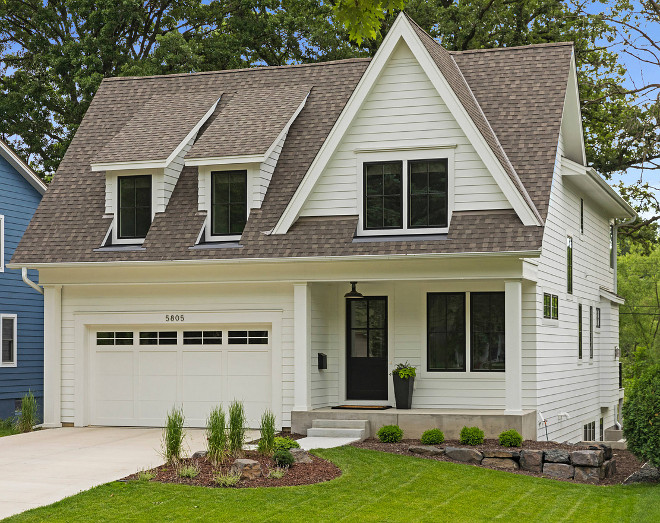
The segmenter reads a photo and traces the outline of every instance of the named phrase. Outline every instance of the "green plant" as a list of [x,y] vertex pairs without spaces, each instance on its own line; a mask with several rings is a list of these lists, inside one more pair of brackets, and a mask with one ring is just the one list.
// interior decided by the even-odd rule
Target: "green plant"
[[21,412],[18,418],[17,423],[18,430],[23,433],[32,431],[37,422],[37,402],[32,392],[30,391],[22,398],[21,405]]
[[268,478],[275,479],[281,479],[286,473],[286,468],[277,467],[275,468],[270,470],[268,474]]
[[473,445],[473,446],[482,444],[484,440],[484,432],[477,427],[465,427],[465,426],[461,429],[460,436],[460,444]]
[[183,443],[185,436],[185,432],[183,428],[184,422],[184,416],[182,408],[173,407],[167,416],[167,420],[163,435],[163,452],[167,463],[175,463],[181,459],[183,450]]
[[295,461],[293,454],[289,450],[285,449],[279,449],[274,452],[273,457],[274,461],[278,467],[288,467],[292,465]]
[[149,481],[155,478],[157,476],[156,475],[153,471],[149,470],[142,470],[138,472],[137,476],[137,480],[140,481]]
[[404,363],[398,363],[392,372],[392,375],[398,375],[399,378],[403,379],[407,379],[411,377],[416,377],[416,368],[407,361]]
[[421,439],[421,443],[425,445],[437,445],[443,443],[445,438],[443,432],[436,428],[437,429],[431,429],[427,430],[422,434]]
[[378,438],[381,442],[390,443],[396,443],[401,441],[403,437],[403,432],[398,425],[385,425],[380,428],[377,433]]
[[225,487],[231,487],[237,485],[239,482],[241,477],[240,474],[232,474],[228,473],[226,474],[218,473],[213,477],[214,481],[218,486]]
[[660,365],[654,365],[649,368],[626,389],[626,395],[622,412],[624,420],[623,429],[623,434],[627,444],[627,448],[638,458],[649,462],[655,467],[660,468]]
[[199,475],[200,471],[199,465],[194,464],[190,464],[192,465],[188,465],[180,467],[177,472],[179,477],[192,479]]
[[261,420],[260,435],[260,439],[258,445],[259,452],[266,454],[272,453],[274,449],[275,429],[275,416],[270,410],[266,410],[262,416]]
[[503,431],[503,432],[499,434],[499,441],[500,445],[508,447],[521,447],[523,439],[521,435],[514,429]]
[[292,448],[300,448],[300,445],[296,441],[291,438],[287,436],[288,437],[275,437],[273,443],[273,451],[282,450],[280,449],[288,450]]
[[220,405],[211,410],[207,422],[207,430],[206,428],[208,457],[212,462],[217,463],[222,462],[226,455],[228,444],[227,440],[226,423],[225,413]]
[[246,426],[246,419],[243,404],[237,401],[233,401],[230,405],[228,410],[229,422],[228,443],[229,451],[232,455],[236,455],[242,451],[245,442]]

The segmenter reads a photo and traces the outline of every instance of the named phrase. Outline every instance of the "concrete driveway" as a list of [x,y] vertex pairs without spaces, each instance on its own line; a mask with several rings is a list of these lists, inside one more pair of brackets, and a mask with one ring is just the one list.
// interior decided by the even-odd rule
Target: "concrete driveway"
[[[137,471],[154,467],[164,463],[160,453],[162,432],[161,428],[129,428],[85,427],[40,430],[32,433],[0,437],[0,519],[33,508],[49,504],[101,484],[120,479]],[[200,429],[187,429],[186,450],[191,453],[206,448],[204,431]]]

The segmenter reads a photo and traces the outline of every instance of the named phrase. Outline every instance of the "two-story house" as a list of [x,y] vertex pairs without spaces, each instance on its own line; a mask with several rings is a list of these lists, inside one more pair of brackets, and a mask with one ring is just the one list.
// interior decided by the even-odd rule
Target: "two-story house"
[[573,46],[565,43],[450,53],[401,13],[373,59],[352,59],[325,63],[149,77],[104,79],[11,264],[40,270],[46,306],[46,424],[161,426],[172,405],[183,405],[188,425],[203,426],[212,405],[242,399],[253,427],[266,407],[274,411],[279,425],[303,432],[313,417],[370,416],[378,411],[330,411],[332,406],[393,406],[392,367],[407,360],[418,367],[411,416],[389,409],[409,435],[437,424],[451,435],[464,424],[481,424],[492,437],[497,429],[516,428],[527,438],[546,438],[562,440],[582,440],[588,427],[613,426],[621,393],[617,378],[618,317],[611,238],[617,220],[633,218],[635,212],[586,164]]
[[[10,418],[20,412],[22,397],[31,390],[41,407],[43,400],[43,297],[37,290],[24,285],[21,270],[11,270],[7,266],[38,205],[46,191],[46,186],[4,141],[0,140],[0,348],[0,419]],[[30,281],[38,280],[38,271],[28,271]]]

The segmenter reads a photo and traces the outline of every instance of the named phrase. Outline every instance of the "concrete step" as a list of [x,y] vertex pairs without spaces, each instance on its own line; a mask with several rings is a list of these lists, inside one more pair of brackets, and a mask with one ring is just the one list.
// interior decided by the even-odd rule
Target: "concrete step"
[[312,422],[312,428],[340,428],[363,429],[367,430],[369,427],[369,420],[364,420],[330,419],[313,419]]
[[317,438],[317,437],[338,438],[354,438],[362,440],[366,439],[367,435],[365,428],[336,428],[318,427],[316,428],[312,427],[307,430],[307,436]]
[[604,433],[605,439],[609,441],[617,441],[622,439],[623,437],[623,432],[624,431],[612,428],[610,429],[606,429]]

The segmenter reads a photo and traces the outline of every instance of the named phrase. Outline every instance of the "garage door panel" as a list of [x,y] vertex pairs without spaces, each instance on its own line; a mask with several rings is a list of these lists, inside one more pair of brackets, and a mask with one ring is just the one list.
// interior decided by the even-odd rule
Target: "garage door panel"
[[121,401],[133,401],[134,397],[134,380],[132,375],[126,375],[122,376],[112,375],[108,376],[100,374],[97,378],[96,388],[97,396],[100,401],[108,401],[109,399]]
[[183,351],[183,366],[182,371],[184,376],[220,376],[222,373],[222,352],[218,351]]
[[177,377],[176,376],[141,376],[139,379],[138,398],[144,400],[156,401],[160,400],[165,401],[169,401],[171,406],[177,401]]
[[134,406],[134,402],[131,396],[130,401],[110,400],[101,400],[97,402],[96,411],[97,418],[107,420],[108,424],[111,420],[126,419],[132,419],[135,417]]
[[139,357],[140,373],[143,376],[160,376],[164,375],[177,376],[177,352],[172,350],[165,351],[161,350],[153,350],[151,351],[140,351]]
[[167,417],[167,415],[171,410],[175,403],[174,401],[154,401],[138,400],[135,415],[138,420],[153,421],[148,425],[153,425],[156,421],[158,426],[163,426]]
[[271,376],[270,356],[268,351],[258,350],[250,350],[242,351],[230,350],[228,353],[228,374],[231,376],[250,376],[254,375],[263,376]]
[[269,398],[271,394],[271,386],[270,379],[265,379],[261,376],[231,376],[227,377],[228,389],[230,392],[230,401],[234,399],[241,401],[262,401],[266,398]]
[[192,377],[186,376],[183,377],[183,402],[199,400],[202,397],[205,400],[219,402],[222,400],[222,392],[223,378],[217,376],[196,376]]
[[97,353],[96,364],[98,374],[106,376],[118,376],[125,375],[128,373],[132,374],[133,370],[133,350],[129,351],[100,351]]

